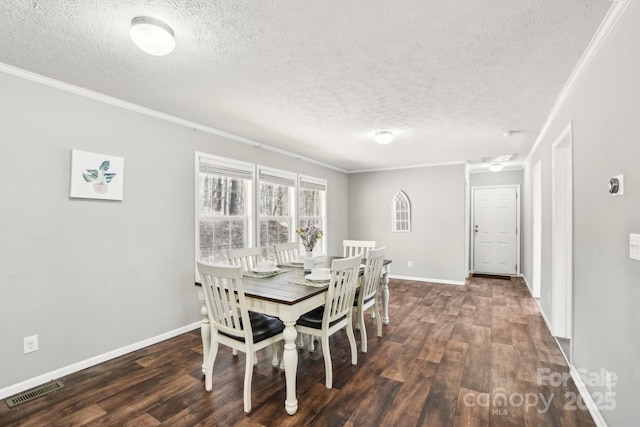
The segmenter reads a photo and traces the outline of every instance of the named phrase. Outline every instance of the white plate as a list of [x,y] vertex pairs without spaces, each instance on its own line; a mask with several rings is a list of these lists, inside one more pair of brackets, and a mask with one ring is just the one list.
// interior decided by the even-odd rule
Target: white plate
[[278,269],[278,267],[268,267],[268,268],[261,269],[263,268],[255,268],[251,271],[258,273],[267,273],[276,272]]
[[316,278],[312,275],[312,274],[309,274],[305,275],[305,277],[306,279],[314,282],[327,282],[331,279],[329,278],[324,279]]

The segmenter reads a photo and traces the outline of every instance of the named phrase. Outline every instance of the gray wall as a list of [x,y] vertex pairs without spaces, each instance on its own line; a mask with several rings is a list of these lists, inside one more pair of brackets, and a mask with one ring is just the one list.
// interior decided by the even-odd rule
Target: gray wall
[[[640,417],[640,406],[636,403],[637,392],[640,388],[640,340],[638,330],[640,323],[640,261],[629,259],[628,233],[640,233],[640,144],[638,140],[640,133],[640,25],[640,4],[632,1],[605,41],[574,90],[569,96],[531,157],[525,173],[525,186],[531,187],[531,170],[538,161],[542,161],[543,241],[541,306],[551,322],[551,302],[545,298],[551,290],[551,243],[552,145],[569,123],[573,123],[573,172],[574,324],[574,366],[595,373],[605,368],[618,376],[618,384],[614,387],[616,408],[600,411],[609,426],[635,425]],[[523,211],[525,215],[525,272],[530,272],[531,252],[531,199],[526,197]],[[624,173],[625,195],[613,198],[607,191],[608,178]],[[601,386],[587,386],[592,393],[605,391]]]
[[479,186],[489,186],[512,185],[520,185],[522,192],[523,176],[523,169],[518,170],[506,170],[498,172],[476,172],[470,174],[470,183],[472,187]]
[[[130,111],[0,72],[0,115],[2,122],[0,129],[0,193],[2,197],[2,220],[0,224],[0,367],[0,389],[199,321],[200,317],[194,283],[194,152],[199,151],[234,158],[328,179],[328,247],[330,253],[341,252],[342,240],[347,237],[348,176],[342,173]],[[125,162],[124,202],[69,199],[69,173],[71,148],[123,157]],[[40,351],[23,355],[23,337],[39,334]]]
[[[379,246],[387,245],[387,257],[393,260],[391,267],[392,275],[445,281],[463,282],[465,278],[465,169],[463,164],[458,165],[438,166],[388,171],[349,174],[349,239],[375,240]],[[412,229],[410,233],[391,233],[391,213],[393,196],[402,189],[410,199],[412,211]],[[412,261],[414,267],[408,268],[408,261]]]

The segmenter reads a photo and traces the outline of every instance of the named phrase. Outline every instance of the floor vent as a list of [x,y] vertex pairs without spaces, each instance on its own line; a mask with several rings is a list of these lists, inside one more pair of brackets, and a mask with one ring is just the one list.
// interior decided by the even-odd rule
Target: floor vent
[[13,396],[5,400],[6,403],[10,408],[35,399],[57,390],[58,390],[64,387],[63,383],[60,381],[54,381],[26,391]]

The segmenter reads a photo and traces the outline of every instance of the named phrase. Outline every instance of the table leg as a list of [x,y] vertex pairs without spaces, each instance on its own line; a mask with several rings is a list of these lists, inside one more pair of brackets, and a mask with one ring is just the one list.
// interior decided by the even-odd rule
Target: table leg
[[383,268],[383,272],[381,281],[382,295],[382,323],[387,326],[389,323],[388,305],[389,299],[389,277],[388,277],[390,269],[389,264]]
[[296,342],[297,333],[295,327],[295,321],[284,321],[285,327],[283,334],[285,342],[283,355],[286,383],[286,392],[285,409],[288,414],[292,415],[296,413],[298,408],[298,402],[296,398],[296,380],[298,357]]

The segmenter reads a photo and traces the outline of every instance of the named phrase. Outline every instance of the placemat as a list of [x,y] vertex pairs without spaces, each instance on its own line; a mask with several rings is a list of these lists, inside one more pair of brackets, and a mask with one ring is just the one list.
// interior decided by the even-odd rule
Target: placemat
[[279,267],[298,268],[303,268],[303,263],[299,263],[296,262],[292,263],[278,264]]
[[315,287],[328,287],[329,283],[329,280],[321,282],[313,281],[311,281],[303,277],[302,277],[289,282],[290,283],[294,284],[310,286]]
[[290,271],[291,271],[291,268],[279,268],[275,271],[271,272],[264,272],[264,273],[252,271],[243,271],[243,276],[251,277],[256,278],[265,278],[270,277]]

